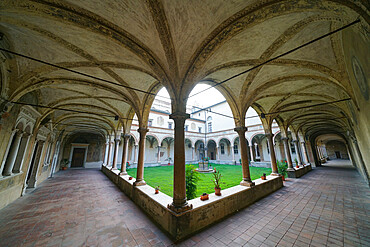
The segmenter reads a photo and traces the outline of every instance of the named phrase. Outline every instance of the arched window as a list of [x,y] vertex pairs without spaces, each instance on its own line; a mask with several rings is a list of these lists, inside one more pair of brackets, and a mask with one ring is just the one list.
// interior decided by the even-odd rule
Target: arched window
[[224,154],[225,152],[225,148],[224,144],[220,144],[221,152],[221,154]]
[[212,117],[210,115],[207,119],[207,121],[212,121]]

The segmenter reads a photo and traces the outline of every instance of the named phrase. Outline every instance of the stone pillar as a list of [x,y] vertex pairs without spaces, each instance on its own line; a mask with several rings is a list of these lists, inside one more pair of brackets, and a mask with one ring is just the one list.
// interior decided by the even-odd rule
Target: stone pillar
[[12,175],[12,172],[17,155],[19,149],[20,143],[23,134],[24,133],[18,130],[16,134],[15,135],[14,140],[10,149],[10,151],[7,157],[7,159],[4,167],[3,174],[4,176],[8,176]]
[[245,137],[245,133],[247,130],[247,128],[243,126],[240,126],[233,129],[238,133],[240,146],[240,153],[242,164],[243,179],[242,180],[240,184],[245,186],[249,186],[250,187],[255,185],[252,181],[250,175],[249,167],[248,152],[248,147],[247,142]]
[[157,163],[160,164],[161,162],[160,158],[160,154],[161,146],[158,146],[157,149],[158,149],[157,152]]
[[232,162],[235,163],[235,158],[234,145],[232,145]]
[[192,147],[192,161],[194,161],[195,153],[195,147]]
[[253,145],[251,145],[249,146],[250,150],[251,158],[250,156],[251,161],[255,161],[255,156],[253,152]]
[[117,164],[118,150],[120,142],[120,139],[116,138],[118,139],[114,139],[114,146],[113,157],[112,166],[111,170],[116,170],[117,168]]
[[139,144],[138,161],[137,168],[137,172],[136,181],[134,182],[134,186],[138,186],[145,185],[146,183],[143,178],[144,172],[144,161],[145,147],[146,135],[149,130],[150,129],[144,128],[140,128],[136,131],[138,131],[140,135]]
[[109,143],[105,143],[105,148],[104,159],[103,163],[104,163],[106,167],[107,165],[108,155],[108,151]]
[[310,164],[307,152],[306,146],[304,141],[301,142],[302,149],[306,163],[306,165],[309,165]]
[[[27,157],[27,153],[29,145],[30,140],[32,136],[32,135],[27,133],[23,133],[23,138],[21,139],[26,139],[25,141],[25,145],[23,149],[23,154],[22,151],[17,151],[20,152],[20,158],[19,162],[14,165],[13,169],[13,173],[20,173],[22,170],[23,164],[25,160]],[[22,146],[22,142],[21,140],[21,144]],[[16,161],[17,163],[17,160]]]
[[301,155],[298,143],[298,140],[293,140],[294,145],[296,150],[298,161],[298,165],[303,166],[305,165],[303,164]]
[[121,171],[120,175],[127,175],[126,167],[128,156],[128,144],[130,136],[131,135],[126,134],[124,135],[123,136],[122,154],[122,158]]
[[168,208],[177,213],[183,212],[192,208],[192,206],[188,205],[186,198],[186,194],[185,159],[185,134],[184,130],[185,120],[191,116],[183,112],[175,112],[170,115],[170,119],[173,119],[175,124],[174,133],[174,178],[173,197],[173,201],[171,205],[168,205]]
[[284,137],[280,139],[282,140],[284,145],[285,155],[287,160],[288,168],[287,170],[290,171],[294,171],[291,157],[289,144],[288,142],[288,138]]
[[138,145],[134,145],[134,153],[133,162],[134,164],[137,163],[137,151]]
[[110,165],[111,153],[111,148],[112,150],[111,146],[111,142],[109,140],[108,145],[108,149],[107,162],[106,166],[108,167]]
[[221,154],[220,150],[220,146],[217,146],[217,160],[219,164],[220,162],[220,158]]
[[39,140],[36,152],[36,156],[34,160],[33,168],[32,169],[30,178],[27,184],[28,185],[27,188],[35,188],[37,183],[37,177],[39,169],[41,162],[41,158],[44,148],[45,141],[41,140]]
[[[259,153],[258,148],[259,148],[257,143],[254,143],[255,150],[255,154],[256,158],[259,157],[260,159],[260,155],[257,154]],[[260,161],[262,161],[261,159]]]
[[265,134],[268,143],[270,154],[271,163],[272,171],[271,175],[277,176],[279,175],[276,162],[276,158],[274,149],[273,140],[273,135],[269,133],[267,134]]

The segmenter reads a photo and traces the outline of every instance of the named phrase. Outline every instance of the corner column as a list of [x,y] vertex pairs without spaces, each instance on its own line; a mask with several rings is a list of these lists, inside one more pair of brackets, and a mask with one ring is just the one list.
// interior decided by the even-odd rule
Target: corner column
[[251,145],[249,146],[250,150],[250,155],[251,155],[250,159],[251,161],[255,161],[254,155],[253,152],[253,145]]
[[288,169],[286,170],[290,171],[294,171],[294,170],[291,157],[290,150],[289,146],[288,139],[289,138],[285,137],[280,139],[283,141],[285,153],[287,159]]
[[20,144],[21,139],[23,134],[24,133],[18,130],[15,135],[15,139],[14,140],[7,158],[3,172],[4,177],[5,176],[9,176],[12,175],[12,172],[16,159]]
[[268,144],[270,153],[271,165],[272,171],[271,175],[275,176],[279,176],[279,175],[277,167],[275,152],[273,142],[273,135],[270,133],[266,134],[265,135],[267,139]]
[[158,146],[157,149],[158,149],[157,152],[157,163],[160,164],[161,163],[160,158],[160,154],[161,146]]
[[220,158],[221,154],[220,150],[220,146],[217,146],[217,160],[220,164]]
[[174,180],[173,197],[173,201],[171,205],[168,205],[168,208],[177,213],[183,212],[188,210],[192,208],[188,203],[186,199],[185,164],[185,134],[184,127],[186,119],[190,118],[190,115],[183,112],[173,112],[169,117],[174,120],[175,125],[174,132]]
[[137,163],[137,153],[138,145],[134,145],[134,153],[133,162],[134,164]]
[[143,178],[144,170],[144,161],[145,147],[146,135],[149,130],[150,129],[144,128],[140,128],[136,131],[138,131],[140,135],[139,144],[138,161],[137,168],[137,172],[136,181],[134,182],[134,186],[138,186],[145,185],[146,183]]
[[238,133],[240,146],[241,158],[242,166],[243,178],[240,184],[241,185],[252,187],[256,184],[251,180],[249,168],[248,151],[248,147],[247,142],[245,137],[245,133],[247,130],[247,128],[243,126],[240,126],[233,129]]
[[293,140],[294,145],[296,150],[296,152],[298,159],[298,165],[303,166],[305,165],[303,164],[301,155],[298,143],[298,140]]

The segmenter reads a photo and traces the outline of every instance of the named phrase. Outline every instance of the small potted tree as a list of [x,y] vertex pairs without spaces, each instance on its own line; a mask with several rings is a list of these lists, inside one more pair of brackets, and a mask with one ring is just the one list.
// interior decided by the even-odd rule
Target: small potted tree
[[262,180],[266,180],[266,173],[263,173],[263,175],[261,177]]
[[168,166],[171,165],[172,158],[171,157],[167,157],[169,158],[165,159],[165,161],[168,161]]
[[287,163],[282,161],[283,162],[279,162],[277,163],[278,169],[279,174],[282,176],[283,181],[285,181],[285,177],[287,176]]
[[297,168],[299,168],[298,161],[295,157],[294,163],[295,161],[296,167]]
[[68,159],[64,159],[61,161],[61,165],[60,166],[62,170],[66,170],[68,168],[69,160]]
[[222,175],[221,175],[220,171],[218,171],[214,173],[213,172],[214,180],[212,180],[215,186],[214,188],[215,190],[215,195],[220,196],[221,196],[221,189],[220,187]]
[[160,186],[156,186],[155,189],[155,194],[158,194],[160,189]]

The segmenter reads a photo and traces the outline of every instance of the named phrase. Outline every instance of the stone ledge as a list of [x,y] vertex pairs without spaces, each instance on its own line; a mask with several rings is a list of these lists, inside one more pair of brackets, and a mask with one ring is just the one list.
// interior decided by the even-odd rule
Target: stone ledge
[[180,240],[195,233],[208,226],[215,223],[245,207],[249,206],[258,200],[283,187],[282,177],[278,176],[267,176],[267,180],[258,179],[254,181],[256,185],[252,188],[239,185],[221,191],[222,195],[217,197],[214,193],[209,195],[209,200],[202,201],[198,198],[187,201],[193,205],[193,209],[177,214],[168,209],[167,205],[172,203],[172,198],[162,193],[154,194],[154,188],[148,185],[139,186],[137,187],[133,186],[135,179],[129,180],[129,175],[118,176],[119,170],[111,170],[103,166],[101,171],[109,178],[128,196],[150,217],[165,231],[175,240]]
[[288,177],[291,178],[298,178],[304,175],[310,171],[312,170],[312,168],[311,164],[307,165],[303,166],[305,167],[294,168],[294,171],[288,171]]

